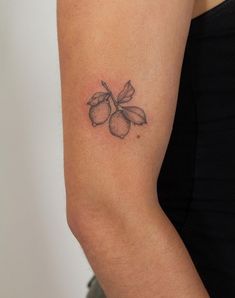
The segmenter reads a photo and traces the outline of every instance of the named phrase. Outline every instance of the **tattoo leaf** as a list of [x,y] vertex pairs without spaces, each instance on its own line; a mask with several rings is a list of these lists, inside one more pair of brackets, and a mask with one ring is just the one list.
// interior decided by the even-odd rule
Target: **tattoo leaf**
[[135,106],[126,106],[128,107],[123,107],[123,110],[122,110],[125,117],[134,124],[139,125],[141,125],[147,123],[145,112],[140,108]]
[[98,92],[96,93],[91,97],[87,103],[89,105],[94,106],[101,102],[105,101],[106,99],[107,101],[110,95],[110,93],[104,92]]
[[135,92],[135,90],[131,83],[130,79],[124,86],[123,90],[118,94],[117,99],[117,101],[120,105],[120,103],[124,103],[130,101],[132,98]]

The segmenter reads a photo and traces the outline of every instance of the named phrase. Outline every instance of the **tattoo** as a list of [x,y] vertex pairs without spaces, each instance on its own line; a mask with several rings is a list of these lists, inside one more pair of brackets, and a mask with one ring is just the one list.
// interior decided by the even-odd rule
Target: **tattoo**
[[131,123],[135,125],[140,125],[147,124],[146,116],[144,110],[136,106],[126,106],[125,104],[131,100],[135,92],[134,88],[129,80],[124,86],[121,92],[118,95],[116,99],[105,81],[101,81],[102,86],[106,89],[106,92],[97,92],[91,97],[87,103],[90,106],[89,111],[89,117],[94,127],[103,124],[109,120],[109,130],[113,136],[118,137],[122,139],[129,133],[131,127]]

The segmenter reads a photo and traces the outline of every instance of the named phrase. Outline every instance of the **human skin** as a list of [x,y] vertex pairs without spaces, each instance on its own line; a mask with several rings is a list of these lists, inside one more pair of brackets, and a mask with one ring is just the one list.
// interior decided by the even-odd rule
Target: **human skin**
[[[175,113],[181,68],[187,36],[194,4],[194,0],[175,0],[171,1],[159,0],[58,0],[58,28],[61,74],[64,147],[64,162],[66,193],[66,208],[68,225],[79,242],[107,297],[112,298],[186,297],[197,298],[209,297],[190,257],[181,239],[159,205],[156,188],[156,184],[171,133]],[[122,139],[110,133],[107,122],[93,126],[89,114],[90,106],[86,103],[95,93],[104,91],[101,81],[107,82],[115,98],[130,79],[135,89],[135,94],[128,105],[141,107],[147,118],[147,123],[140,125],[131,123],[131,130]]]

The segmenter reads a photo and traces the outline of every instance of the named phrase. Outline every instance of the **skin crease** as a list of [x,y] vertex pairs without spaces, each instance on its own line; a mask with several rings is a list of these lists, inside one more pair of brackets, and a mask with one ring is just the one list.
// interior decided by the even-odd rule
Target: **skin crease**
[[[147,298],[151,297],[188,298],[204,298],[209,297],[184,245],[174,228],[158,204],[156,189],[156,183],[170,136],[174,118],[183,55],[191,17],[203,12],[203,7],[209,8],[213,0],[196,5],[193,12],[194,0],[174,0],[170,1],[160,0],[58,0],[58,28],[61,74],[64,145],[64,156],[67,218],[70,229],[81,245],[108,298]],[[147,125],[132,127],[127,137],[122,140],[111,135],[105,125],[94,128],[88,116],[87,100],[94,92],[102,90],[100,80],[106,81],[116,96],[122,88],[124,83],[131,79],[136,90],[132,105],[142,107],[146,113],[148,121]]]

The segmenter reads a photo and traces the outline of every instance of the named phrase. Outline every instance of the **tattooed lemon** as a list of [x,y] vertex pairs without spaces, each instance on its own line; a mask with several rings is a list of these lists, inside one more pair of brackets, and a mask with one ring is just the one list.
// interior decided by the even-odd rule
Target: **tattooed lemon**
[[95,105],[90,107],[89,114],[89,116],[93,126],[94,126],[105,123],[108,119],[110,115],[111,111],[111,107],[109,102],[110,101],[106,100]]
[[109,122],[109,128],[111,133],[115,136],[120,137],[118,138],[123,138],[128,134],[130,127],[131,122],[127,119],[125,117],[122,111],[120,110],[118,110],[111,115]]

